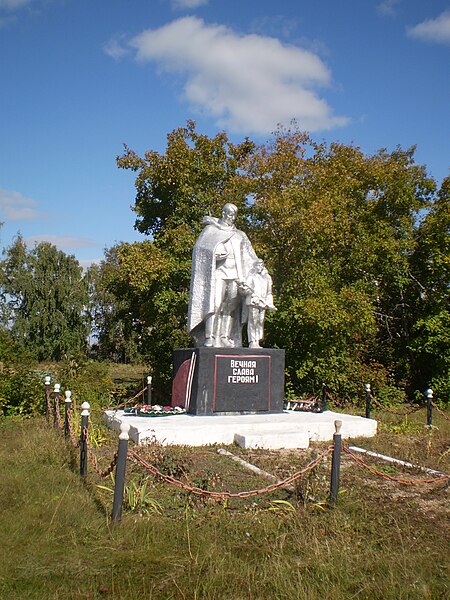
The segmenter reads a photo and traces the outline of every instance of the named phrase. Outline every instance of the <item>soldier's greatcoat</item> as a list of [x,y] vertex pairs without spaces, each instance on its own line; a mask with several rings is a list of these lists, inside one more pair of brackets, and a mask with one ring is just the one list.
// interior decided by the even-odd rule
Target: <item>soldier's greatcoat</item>
[[[235,266],[233,270],[233,278],[240,282],[245,282],[257,257],[246,234],[237,229],[234,225],[230,226],[213,217],[206,217],[202,220],[206,225],[193,248],[190,292],[187,327],[189,334],[193,336],[197,346],[204,345],[204,323],[207,318],[215,313],[215,293],[216,269],[221,269],[221,261],[217,259],[218,249],[219,244],[225,246],[233,255]],[[241,328],[245,320],[244,299],[235,318],[234,333],[236,345],[241,345]]]

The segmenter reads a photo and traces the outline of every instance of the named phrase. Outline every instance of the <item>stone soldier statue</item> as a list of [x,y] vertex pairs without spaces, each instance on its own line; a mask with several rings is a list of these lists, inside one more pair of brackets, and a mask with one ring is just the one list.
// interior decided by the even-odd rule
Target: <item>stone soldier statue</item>
[[204,217],[203,222],[205,227],[197,240],[193,250],[190,294],[188,316],[188,331],[195,340],[196,346],[219,347],[242,347],[242,326],[246,321],[247,309],[243,290],[250,271],[257,258],[247,235],[235,227],[237,208],[234,204],[227,203],[223,208],[221,218]]
[[259,348],[262,337],[263,339],[265,314],[266,310],[277,310],[273,303],[272,286],[272,280],[262,260],[258,259],[254,264],[245,283],[244,290],[246,297],[246,304],[248,309],[247,326],[249,345],[250,348]]

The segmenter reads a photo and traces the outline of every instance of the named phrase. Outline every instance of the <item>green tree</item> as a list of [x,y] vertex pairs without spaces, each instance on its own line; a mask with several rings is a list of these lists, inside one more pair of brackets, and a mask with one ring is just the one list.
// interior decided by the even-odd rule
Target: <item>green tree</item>
[[105,251],[105,258],[98,264],[92,264],[87,271],[86,276],[89,292],[89,304],[92,327],[91,332],[92,352],[97,358],[109,360],[116,362],[128,363],[142,360],[139,345],[141,334],[136,314],[139,310],[140,304],[133,301],[127,288],[123,283],[124,275],[121,269],[120,258],[120,250],[122,243],[117,245]]
[[80,265],[74,256],[68,256],[49,243],[44,241],[29,251],[19,235],[14,242],[6,251],[6,255],[1,264],[1,284],[3,316],[3,322],[9,326],[14,339],[29,350],[39,360],[59,360],[66,354],[85,353],[90,326],[87,311],[87,289]]
[[136,179],[136,196],[134,210],[137,215],[135,227],[139,231],[150,235],[158,246],[170,244],[173,238],[166,239],[166,234],[172,231],[176,233],[180,226],[182,232],[190,226],[195,234],[201,229],[202,218],[207,214],[215,214],[222,208],[223,197],[244,209],[246,202],[246,176],[240,172],[245,158],[254,150],[254,144],[248,139],[237,145],[231,143],[225,133],[219,133],[213,138],[197,133],[194,121],[188,121],[186,128],[179,128],[168,134],[166,152],[162,155],[155,151],[149,150],[142,159],[133,151],[125,146],[125,153],[116,160],[120,168],[129,169],[138,173]]
[[367,155],[353,145],[316,143],[306,134],[295,129],[279,129],[268,143],[258,146],[248,139],[234,146],[223,133],[211,138],[198,134],[193,123],[169,133],[165,155],[149,150],[142,159],[129,149],[117,160],[120,167],[136,171],[136,228],[152,237],[145,243],[117,247],[118,262],[113,284],[114,294],[128,306],[141,333],[141,340],[156,369],[164,372],[167,383],[170,379],[170,354],[175,346],[186,343],[185,325],[188,298],[191,252],[205,214],[218,214],[225,201],[234,202],[239,208],[239,227],[245,230],[273,276],[277,312],[267,314],[266,345],[286,348],[288,376],[296,391],[317,389],[324,380],[340,396],[355,396],[367,380],[385,389],[396,383],[404,386],[411,373],[412,351],[408,349],[422,309],[412,291],[416,284],[412,258],[418,247],[419,215],[431,207],[436,186],[423,167],[414,163],[414,148]]
[[412,267],[411,303],[415,308],[413,315],[412,333],[409,348],[412,354],[410,378],[412,387],[422,390],[431,385],[439,399],[447,401],[450,396],[450,314],[449,309],[450,293],[450,176],[443,180],[440,189],[432,206],[421,222],[417,230],[417,244],[411,259]]
[[414,149],[404,151],[398,148],[390,154],[382,151],[373,156],[365,156],[359,148],[340,144],[316,144],[306,134],[293,130],[279,130],[270,144],[260,147],[251,158],[248,171],[254,183],[253,238],[257,238],[262,252],[271,264],[279,309],[271,318],[270,341],[286,347],[289,374],[296,388],[317,388],[324,380],[341,395],[356,394],[364,380],[375,381],[380,386],[402,377],[405,371],[405,344],[409,333],[405,297],[410,281],[410,256],[415,244],[415,225],[418,211],[428,206],[434,187],[423,168],[414,164]]

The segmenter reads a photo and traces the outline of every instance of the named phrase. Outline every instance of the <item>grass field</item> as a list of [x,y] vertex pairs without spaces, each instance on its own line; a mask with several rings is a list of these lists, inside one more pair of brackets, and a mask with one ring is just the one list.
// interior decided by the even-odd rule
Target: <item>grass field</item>
[[[375,477],[344,456],[341,477],[341,491],[336,508],[327,507],[330,462],[329,458],[297,484],[295,494],[282,490],[245,500],[213,500],[192,495],[149,477],[138,464],[128,463],[126,505],[121,523],[110,522],[112,494],[100,486],[112,487],[111,478],[101,480],[91,469],[85,482],[78,475],[78,452],[41,418],[23,420],[5,419],[0,424],[0,529],[2,537],[2,559],[0,563],[0,598],[5,599],[216,599],[245,600],[286,599],[448,599],[448,489],[443,485],[403,486],[386,479]],[[217,448],[162,447],[156,444],[139,450],[141,455],[165,473],[202,488],[235,491],[264,487],[268,482],[250,473],[226,457],[217,455]],[[406,420],[388,414],[382,416],[379,435],[371,440],[351,440],[358,445],[449,473],[449,422],[436,414],[432,431],[425,428],[423,410]],[[326,444],[299,451],[261,451],[227,448],[232,452],[282,478],[304,467]],[[117,443],[115,434],[106,432],[103,445],[95,450],[101,468],[109,463]],[[377,468],[387,475],[423,480],[424,473],[400,471],[385,463],[376,463]]]

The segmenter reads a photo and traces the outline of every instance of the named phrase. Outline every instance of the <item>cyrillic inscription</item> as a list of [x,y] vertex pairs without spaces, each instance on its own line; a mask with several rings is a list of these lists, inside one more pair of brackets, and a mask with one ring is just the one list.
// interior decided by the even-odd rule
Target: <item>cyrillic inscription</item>
[[231,374],[227,374],[227,383],[236,384],[255,384],[259,383],[259,374],[255,372],[257,368],[257,360],[231,359],[230,362],[230,366]]

